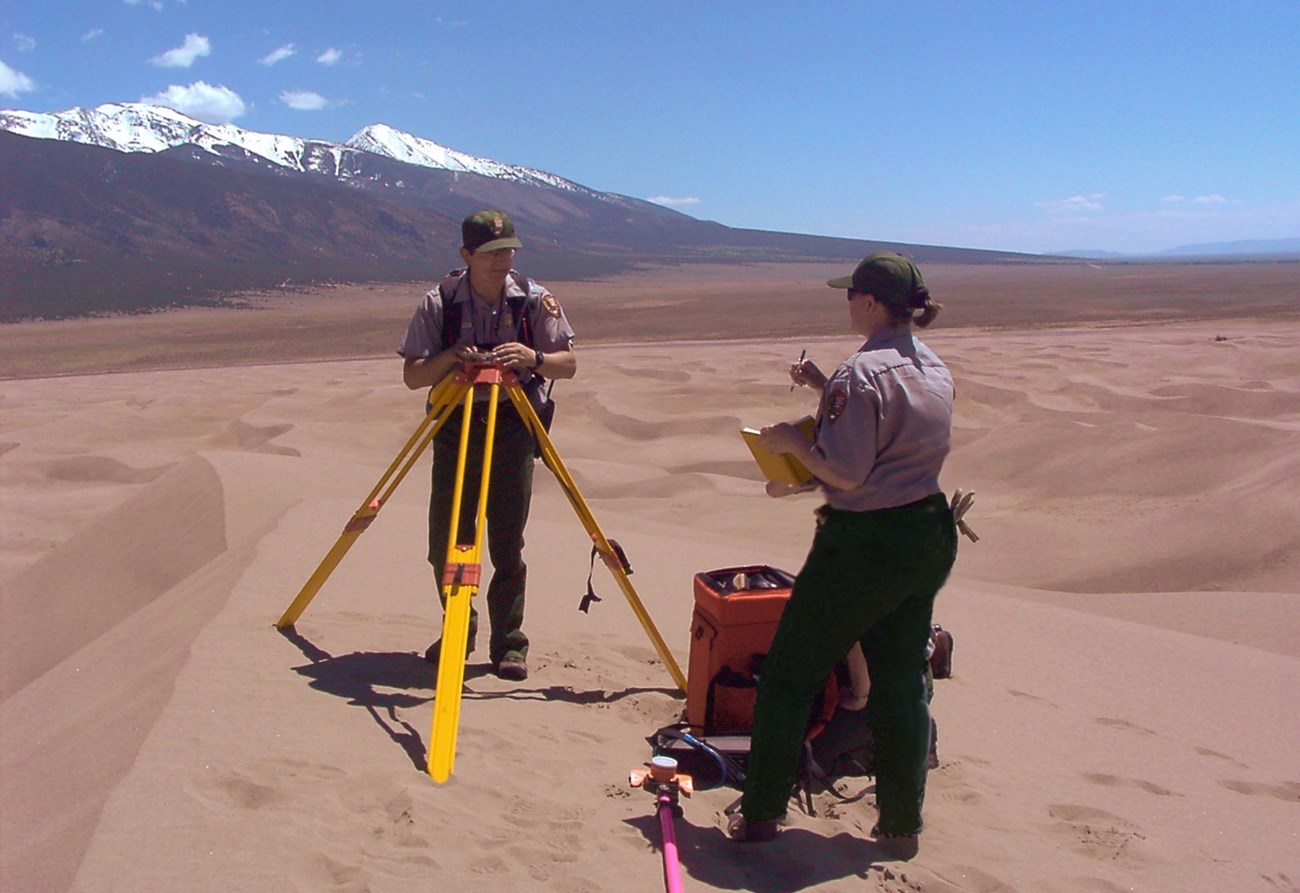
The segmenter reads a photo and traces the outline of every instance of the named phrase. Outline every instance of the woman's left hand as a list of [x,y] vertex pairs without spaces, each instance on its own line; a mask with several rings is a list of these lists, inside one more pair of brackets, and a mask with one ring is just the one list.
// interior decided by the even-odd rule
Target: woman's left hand
[[807,451],[808,441],[793,424],[783,422],[764,427],[760,430],[761,438],[760,443],[772,453],[793,453],[800,456]]

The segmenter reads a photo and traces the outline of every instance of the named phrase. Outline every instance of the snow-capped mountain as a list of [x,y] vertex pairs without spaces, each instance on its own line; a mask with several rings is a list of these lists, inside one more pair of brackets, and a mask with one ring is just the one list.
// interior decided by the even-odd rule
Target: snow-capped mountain
[[450,149],[430,140],[412,135],[383,124],[375,124],[364,128],[347,140],[346,145],[354,149],[388,157],[397,161],[426,167],[479,174],[496,178],[543,184],[562,189],[596,193],[561,177],[531,168],[510,165]]
[[84,143],[125,152],[157,153],[187,145],[196,146],[218,159],[245,158],[294,171],[323,174],[345,180],[362,176],[363,160],[354,157],[358,151],[421,167],[467,173],[578,192],[608,200],[616,197],[591,190],[558,176],[530,168],[502,163],[445,147],[433,141],[378,124],[367,126],[342,144],[246,130],[229,124],[215,125],[204,123],[169,108],[138,103],[104,104],[93,109],[75,108],[56,113],[39,113],[17,110],[0,110],[0,128],[28,137]]
[[506,207],[525,236],[527,274],[541,278],[592,278],[653,263],[809,261],[846,263],[874,250],[904,250],[919,260],[995,260],[995,253],[728,228],[638,198],[593,190],[542,171],[479,158],[377,123],[342,143],[254,132],[230,125],[209,125],[167,108],[141,104],[111,104],[50,114],[0,110],[0,310],[0,320],[122,312],[225,299],[244,290],[281,287],[286,282],[424,281],[454,266],[460,219],[481,207]]

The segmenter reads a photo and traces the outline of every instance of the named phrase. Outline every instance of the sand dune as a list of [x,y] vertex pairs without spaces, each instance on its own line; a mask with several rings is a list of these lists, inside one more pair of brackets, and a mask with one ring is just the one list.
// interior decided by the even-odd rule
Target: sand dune
[[[271,627],[418,422],[423,396],[402,388],[394,358],[3,382],[0,533],[0,886],[7,890],[662,890],[653,801],[626,786],[626,772],[650,755],[643,738],[684,706],[650,643],[603,567],[592,578],[603,601],[582,615],[591,542],[552,478],[540,467],[528,547],[533,675],[518,685],[491,676],[479,653],[469,659],[454,777],[440,786],[423,774],[435,679],[419,655],[441,628],[424,546],[428,466],[415,470],[289,634]],[[939,328],[924,337],[951,363],[958,383],[958,436],[944,484],[975,489],[978,544],[966,544],[936,613],[956,637],[955,677],[937,686],[941,767],[932,773],[921,853],[910,865],[889,862],[868,838],[875,810],[819,797],[817,818],[792,810],[793,826],[768,847],[739,849],[724,838],[721,813],[737,792],[709,790],[686,802],[677,826],[686,889],[955,891],[1286,890],[1298,887],[1300,639],[1300,323],[1223,320],[1152,327],[990,332]],[[854,347],[852,338],[586,346],[579,378],[557,386],[556,444],[603,529],[627,550],[637,589],[679,663],[686,665],[693,573],[753,561],[797,570],[809,541],[815,496],[768,500],[736,429],[811,412],[810,393],[790,390],[783,370],[803,346],[826,369]]]

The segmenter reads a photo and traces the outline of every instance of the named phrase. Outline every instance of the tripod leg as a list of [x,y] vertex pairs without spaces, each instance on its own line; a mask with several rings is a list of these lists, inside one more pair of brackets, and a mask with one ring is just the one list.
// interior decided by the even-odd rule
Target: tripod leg
[[458,529],[469,440],[472,394],[466,394],[453,497],[447,560],[443,581],[445,595],[444,620],[427,769],[436,782],[446,782],[453,769],[463,686],[471,601],[479,587],[482,573],[481,556],[486,527],[486,516],[497,416],[499,385],[495,381],[491,384],[473,546],[458,546],[459,533]]
[[540,444],[544,463],[552,471],[608,568],[616,580],[634,613],[679,689],[684,693],[687,688],[687,680],[639,598],[616,551],[605,536],[566,468],[530,402],[519,385],[515,384],[506,388],[519,414]]
[[469,385],[455,376],[447,376],[430,391],[430,410],[381,478],[345,526],[343,532],[275,625],[282,629],[293,626],[354,543],[367,528],[418,458],[429,445],[456,405],[459,397],[469,389]]

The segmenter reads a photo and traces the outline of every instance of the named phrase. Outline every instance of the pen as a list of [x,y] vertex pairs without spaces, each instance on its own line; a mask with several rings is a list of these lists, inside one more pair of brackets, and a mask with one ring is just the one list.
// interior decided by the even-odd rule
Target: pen
[[[800,366],[806,357],[806,349],[802,349],[798,360],[795,366]],[[790,389],[791,393],[794,390],[795,384],[792,382]]]

